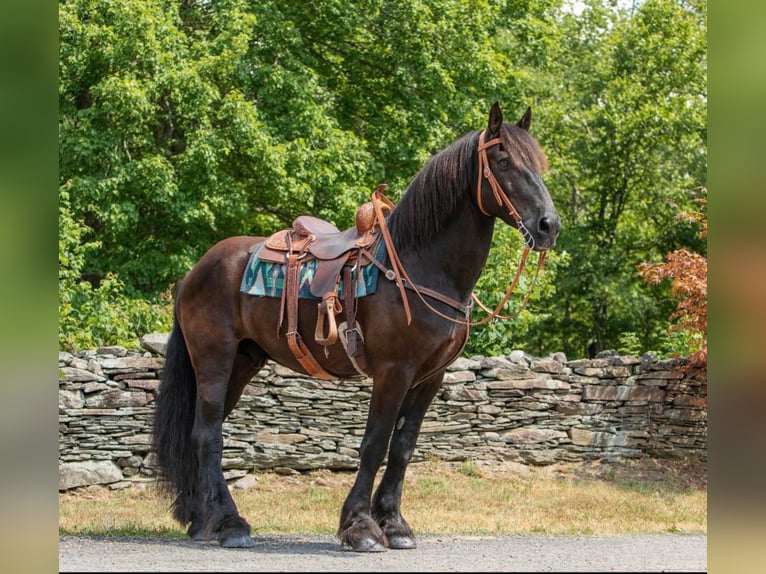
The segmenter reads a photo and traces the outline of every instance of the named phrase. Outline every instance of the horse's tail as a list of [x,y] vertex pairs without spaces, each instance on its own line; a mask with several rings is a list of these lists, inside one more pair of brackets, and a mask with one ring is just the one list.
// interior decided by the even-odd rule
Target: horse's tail
[[176,496],[173,506],[175,518],[182,524],[192,521],[190,501],[196,487],[198,460],[192,444],[192,429],[195,413],[196,391],[196,378],[183,334],[176,318],[174,318],[174,325],[168,341],[164,368],[155,402],[156,406],[154,417],[153,434],[153,447],[159,466],[161,482],[166,489]]

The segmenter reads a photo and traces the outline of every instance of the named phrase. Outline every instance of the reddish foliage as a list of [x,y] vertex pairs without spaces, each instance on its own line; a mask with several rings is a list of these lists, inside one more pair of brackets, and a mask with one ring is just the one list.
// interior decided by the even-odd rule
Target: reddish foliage
[[[699,254],[682,248],[665,255],[665,263],[657,264],[639,263],[639,272],[648,283],[658,284],[667,278],[672,280],[671,295],[678,300],[676,311],[669,317],[677,322],[670,330],[677,331],[687,331],[702,335],[702,346],[689,357],[692,365],[706,364],[707,358],[707,258]],[[695,221],[701,225],[700,238],[707,236],[707,218],[701,213],[688,213],[684,212],[678,218],[688,221]],[[699,202],[704,206],[705,198],[700,198]]]

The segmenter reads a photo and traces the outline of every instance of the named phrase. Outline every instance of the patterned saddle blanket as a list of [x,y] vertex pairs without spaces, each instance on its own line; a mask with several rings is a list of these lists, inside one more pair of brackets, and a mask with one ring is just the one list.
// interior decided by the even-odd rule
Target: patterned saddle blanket
[[[240,291],[251,295],[281,298],[285,279],[285,265],[259,259],[258,255],[260,248],[254,250],[249,259],[241,282]],[[362,297],[376,293],[380,269],[372,263],[354,269],[352,277],[357,286],[355,297]],[[310,286],[318,263],[317,259],[311,259],[301,265],[299,276],[299,298],[312,299],[321,299],[310,292]],[[381,242],[375,254],[376,260],[381,261],[385,251],[385,245]],[[343,300],[344,295],[342,278],[339,284],[338,295],[339,299]]]

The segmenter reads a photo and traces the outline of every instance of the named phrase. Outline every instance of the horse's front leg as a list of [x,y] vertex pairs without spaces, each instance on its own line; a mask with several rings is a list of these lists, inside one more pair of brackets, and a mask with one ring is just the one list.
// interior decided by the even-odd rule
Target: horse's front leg
[[415,449],[421,425],[426,412],[442,383],[444,371],[440,371],[409,390],[399,411],[390,445],[389,455],[385,471],[372,502],[372,515],[380,526],[388,541],[390,549],[411,549],[417,546],[414,533],[401,513],[401,501],[405,472]]
[[353,485],[342,507],[338,534],[342,545],[359,552],[378,552],[386,550],[389,541],[370,513],[370,502],[374,480],[384,458],[397,413],[412,378],[400,371],[394,372],[390,371],[384,376],[377,375],[374,379],[365,433],[360,446],[360,467]]

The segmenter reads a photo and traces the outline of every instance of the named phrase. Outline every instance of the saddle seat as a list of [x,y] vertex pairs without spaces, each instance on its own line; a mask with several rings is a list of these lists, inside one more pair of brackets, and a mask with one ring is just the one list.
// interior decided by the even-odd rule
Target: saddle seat
[[367,202],[358,208],[355,219],[355,225],[345,231],[341,231],[331,223],[310,215],[301,215],[294,220],[292,227],[277,232],[268,238],[259,252],[260,259],[277,263],[284,263],[288,252],[309,253],[318,260],[334,260],[353,250],[370,246],[378,237],[375,228],[375,213],[371,202]]
[[[333,290],[344,266],[349,259],[353,259],[360,249],[369,247],[380,238],[374,226],[374,213],[369,202],[360,207],[357,212],[356,225],[344,231],[340,231],[331,223],[310,215],[303,215],[296,218],[292,227],[276,232],[268,238],[258,251],[258,258],[265,261],[287,265],[290,255],[296,254],[299,262],[304,263],[312,259],[317,259],[316,270],[310,286],[311,294],[320,299]],[[372,223],[368,217],[368,213],[372,215]]]

